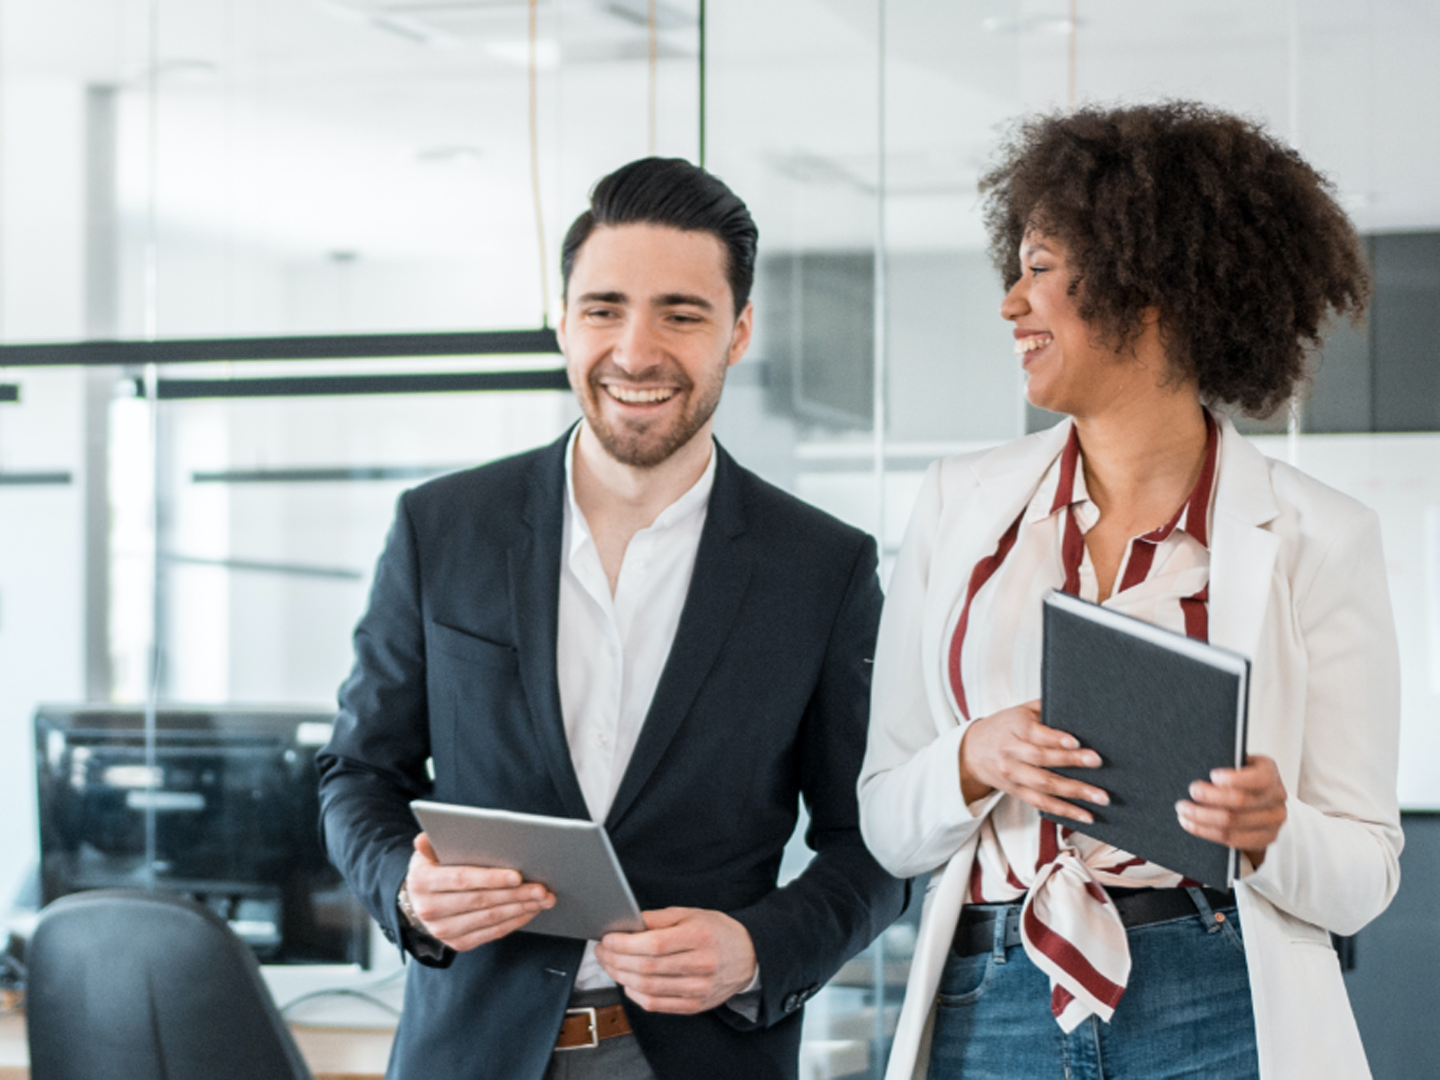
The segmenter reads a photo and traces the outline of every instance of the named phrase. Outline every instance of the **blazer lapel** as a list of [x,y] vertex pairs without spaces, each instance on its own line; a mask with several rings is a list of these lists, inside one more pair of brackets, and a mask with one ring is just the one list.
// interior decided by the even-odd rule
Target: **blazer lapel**
[[751,554],[741,538],[746,527],[739,467],[730,456],[716,443],[716,474],[690,584],[674,640],[633,753],[606,820],[606,827],[613,831],[654,772],[685,719],[701,685],[720,654],[742,602],[751,573]]
[[534,479],[521,516],[529,534],[509,552],[509,568],[515,639],[518,651],[521,678],[543,761],[539,763],[550,776],[569,817],[587,819],[591,816],[574,770],[564,726],[556,669],[559,591],[563,529],[564,457],[569,441],[569,432],[537,458]]
[[[992,450],[972,462],[968,482],[974,485],[974,492],[953,501],[958,510],[943,522],[942,534],[955,539],[955,546],[930,570],[937,595],[963,596],[976,562],[993,554],[1001,537],[1028,505],[1043,479],[1069,438],[1071,424],[1067,419],[1051,428]],[[926,627],[938,637],[950,612],[947,605],[933,606],[935,625]]]
[[1269,585],[1280,543],[1277,536],[1263,527],[1278,515],[1268,464],[1262,454],[1222,418],[1222,451],[1215,504],[1210,577],[1210,642],[1247,657],[1254,657],[1270,591]]

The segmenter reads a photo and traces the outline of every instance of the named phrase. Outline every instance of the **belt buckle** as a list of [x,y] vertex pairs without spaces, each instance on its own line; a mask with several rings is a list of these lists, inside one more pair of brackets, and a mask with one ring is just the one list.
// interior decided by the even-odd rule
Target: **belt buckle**
[[594,1048],[599,1046],[597,1007],[570,1007],[565,1010],[565,1016],[588,1014],[588,1022],[590,1043],[567,1047],[556,1047],[554,1052]]

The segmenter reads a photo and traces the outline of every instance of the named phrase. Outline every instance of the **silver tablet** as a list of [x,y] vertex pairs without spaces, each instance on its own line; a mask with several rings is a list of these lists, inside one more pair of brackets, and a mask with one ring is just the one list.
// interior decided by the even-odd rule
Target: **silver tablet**
[[640,931],[646,929],[639,909],[602,824],[595,822],[416,800],[409,804],[442,864],[509,868],[520,871],[526,880],[543,884],[556,895],[555,907],[541,912],[524,927],[525,931],[591,940],[613,931]]

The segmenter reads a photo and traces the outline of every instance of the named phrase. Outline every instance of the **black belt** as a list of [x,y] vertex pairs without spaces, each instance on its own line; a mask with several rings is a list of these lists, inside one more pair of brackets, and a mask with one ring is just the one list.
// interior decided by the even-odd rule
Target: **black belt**
[[[994,947],[996,918],[1005,918],[1005,947],[1011,947],[1020,943],[1020,920],[1021,900],[1009,904],[967,905],[963,910],[950,948],[959,956],[968,956],[990,952]],[[1197,914],[1200,910],[1186,888],[1156,888],[1131,890],[1107,890],[1118,911],[1123,925],[1130,928]],[[1234,892],[1204,888],[1199,890],[1213,912],[1235,906]]]

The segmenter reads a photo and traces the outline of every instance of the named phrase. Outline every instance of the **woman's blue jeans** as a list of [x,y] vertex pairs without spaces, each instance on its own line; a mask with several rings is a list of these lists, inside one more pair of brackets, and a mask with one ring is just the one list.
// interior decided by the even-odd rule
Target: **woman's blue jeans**
[[998,909],[996,945],[988,953],[965,957],[950,953],[940,985],[929,1069],[930,1080],[1244,1080],[1259,1078],[1253,1012],[1239,919],[1234,907],[1220,910],[1221,920],[1196,914],[1128,929],[1132,968],[1126,991],[1109,1024],[1091,1016],[1067,1036],[1051,1016],[1049,981],[1017,944],[1005,949],[1003,909]]

